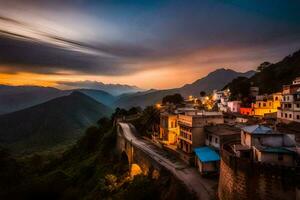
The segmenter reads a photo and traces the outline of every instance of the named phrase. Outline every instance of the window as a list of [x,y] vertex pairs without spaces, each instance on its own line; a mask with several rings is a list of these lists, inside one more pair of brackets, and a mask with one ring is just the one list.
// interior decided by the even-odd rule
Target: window
[[300,115],[297,115],[297,120],[299,120],[300,119]]
[[266,107],[266,103],[263,103],[263,107]]
[[281,117],[283,117],[283,113],[281,113]]
[[272,105],[272,103],[270,101],[269,104],[270,108]]
[[298,102],[296,105],[297,108],[300,108],[300,104]]
[[292,118],[292,114],[289,114],[289,118]]
[[282,154],[278,154],[278,161],[282,161],[283,159],[283,155]]
[[258,107],[261,107],[261,103],[260,104],[259,102]]
[[287,118],[288,117],[286,113],[285,114],[285,118]]
[[277,95],[275,98],[276,102],[278,99]]
[[215,143],[218,143],[218,138],[215,138]]
[[212,136],[209,136],[209,140],[211,143],[212,139]]

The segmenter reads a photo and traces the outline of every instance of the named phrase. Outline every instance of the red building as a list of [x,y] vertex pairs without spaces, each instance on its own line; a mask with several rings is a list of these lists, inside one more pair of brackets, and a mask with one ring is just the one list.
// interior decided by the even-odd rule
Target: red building
[[252,108],[242,107],[240,109],[240,114],[245,115],[252,115],[253,111],[252,112]]

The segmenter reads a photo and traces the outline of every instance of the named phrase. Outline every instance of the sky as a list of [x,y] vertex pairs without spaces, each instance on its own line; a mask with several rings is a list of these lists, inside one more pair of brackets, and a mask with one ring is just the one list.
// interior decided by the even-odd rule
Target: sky
[[228,68],[242,72],[254,69],[264,61],[275,62],[279,61],[284,57],[300,49],[300,1],[296,0],[191,0],[187,1],[179,0],[71,0],[0,0],[0,84],[19,85],[33,85],[52,86],[62,88],[70,81],[72,85],[86,81],[97,81],[105,83],[116,83],[134,85],[146,89],[155,88],[159,89],[179,87],[196,80],[219,68]]

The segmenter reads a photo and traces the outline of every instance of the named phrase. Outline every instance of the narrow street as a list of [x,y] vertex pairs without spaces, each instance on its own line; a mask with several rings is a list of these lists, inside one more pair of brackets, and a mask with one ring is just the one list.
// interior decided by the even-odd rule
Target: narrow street
[[215,195],[214,187],[218,184],[216,181],[203,178],[199,173],[196,168],[194,168],[188,165],[175,156],[169,154],[165,151],[156,146],[149,141],[135,136],[136,129],[133,125],[126,123],[120,123],[121,128],[122,126],[124,137],[129,141],[131,141],[134,146],[142,150],[162,165],[172,173],[187,186],[188,190],[189,189],[197,195],[198,199],[207,200],[212,199]]

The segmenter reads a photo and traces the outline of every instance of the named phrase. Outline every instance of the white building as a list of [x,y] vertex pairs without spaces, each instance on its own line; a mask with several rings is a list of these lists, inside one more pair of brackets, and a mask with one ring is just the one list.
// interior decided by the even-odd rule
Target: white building
[[277,113],[278,122],[279,121],[285,123],[295,122],[299,122],[300,124],[300,77],[299,77],[294,80],[292,85],[287,85],[283,86],[283,96],[280,108]]
[[231,101],[227,102],[227,107],[228,107],[227,111],[229,112],[236,113],[240,112],[241,102],[242,101]]

